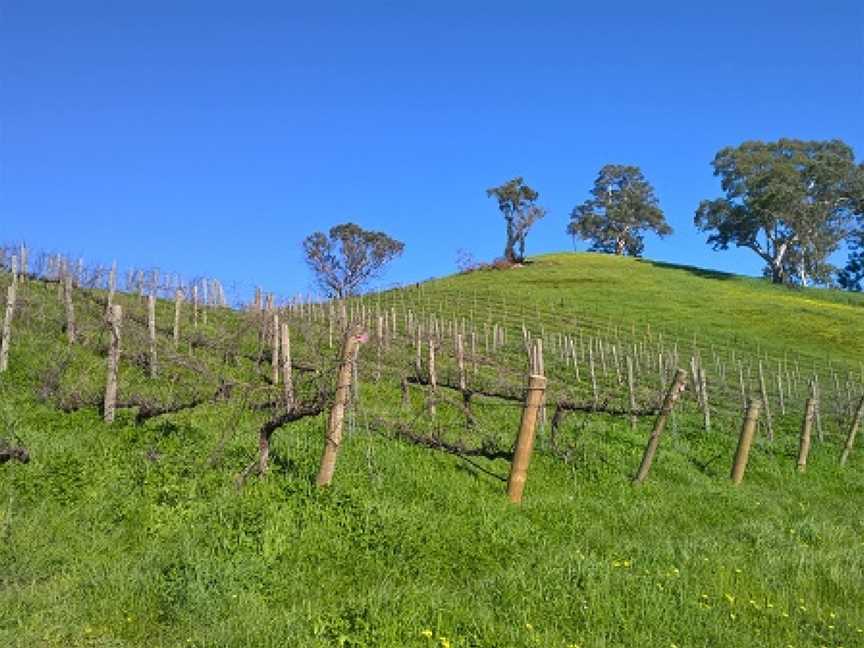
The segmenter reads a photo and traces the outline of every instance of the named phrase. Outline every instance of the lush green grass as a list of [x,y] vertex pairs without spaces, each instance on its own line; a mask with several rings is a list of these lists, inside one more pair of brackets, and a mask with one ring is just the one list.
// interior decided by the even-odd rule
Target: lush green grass
[[864,295],[823,289],[793,290],[756,279],[640,259],[583,253],[549,255],[533,258],[527,266],[502,270],[483,270],[425,283],[423,297],[433,303],[460,303],[467,311],[476,300],[478,316],[500,319],[503,311],[522,316],[531,324],[538,308],[542,310],[542,319],[574,320],[584,317],[624,326],[650,324],[653,328],[689,340],[696,336],[700,343],[732,346],[749,351],[758,348],[779,356],[800,354],[822,360],[830,358],[858,362],[864,355]]
[[[33,285],[9,372],[0,377],[1,437],[19,436],[32,453],[31,463],[0,465],[0,645],[21,646],[758,646],[852,646],[864,644],[864,517],[864,453],[854,453],[846,469],[838,468],[836,439],[815,446],[806,475],[795,474],[795,420],[780,429],[774,444],[758,440],[744,485],[733,489],[726,477],[735,444],[733,422],[704,435],[694,412],[680,415],[666,434],[651,478],[641,489],[630,485],[652,419],[645,417],[634,432],[622,419],[574,414],[566,418],[554,453],[547,428],[541,432],[523,506],[510,506],[503,495],[507,461],[460,457],[406,443],[374,420],[379,416],[402,417],[424,430],[436,427],[422,417],[422,395],[414,390],[412,413],[400,415],[398,386],[390,380],[371,383],[372,356],[364,361],[364,383],[330,490],[312,486],[322,445],[323,416],[299,421],[277,432],[272,472],[238,490],[233,479],[254,455],[257,428],[267,415],[233,398],[134,424],[134,411],[124,410],[110,427],[91,408],[64,415],[35,397],[45,372],[64,352],[60,309],[50,292]],[[717,279],[637,261],[570,255],[548,258],[528,268],[470,274],[440,282],[442,290],[507,289],[507,300],[555,308],[616,318],[620,312],[665,324],[686,316],[690,331],[717,343],[730,326],[751,325],[746,339],[781,351],[787,345],[805,345],[810,354],[858,360],[862,303],[818,291],[788,292],[743,279]],[[476,446],[487,435],[504,448],[517,427],[518,410],[490,402],[478,408],[478,430],[459,432],[460,411],[443,395],[439,420],[451,422],[444,433]],[[158,382],[148,381],[139,367],[126,362],[120,390],[186,399],[196,391],[188,369],[166,366]],[[95,332],[92,350],[78,350],[63,379],[62,393],[97,393],[102,362]],[[223,366],[221,355],[198,349],[195,357],[220,376],[247,382],[267,371],[242,358]],[[333,355],[310,334],[295,343],[300,362]],[[812,307],[807,330],[772,321],[771,312],[791,317]],[[239,314],[212,315],[208,335],[244,321]],[[227,440],[220,461],[210,462],[221,438]],[[209,391],[211,378],[202,373],[196,379]],[[170,321],[170,306],[162,304],[162,323]],[[254,340],[244,339],[240,349],[254,350]]]

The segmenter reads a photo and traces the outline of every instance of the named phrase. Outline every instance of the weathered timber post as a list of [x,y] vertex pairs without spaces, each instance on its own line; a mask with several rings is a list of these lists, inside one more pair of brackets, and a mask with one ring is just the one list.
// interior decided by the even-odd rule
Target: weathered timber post
[[0,339],[0,372],[5,372],[8,368],[8,358],[11,340],[11,325],[14,314],[17,290],[15,285],[10,285],[7,289],[7,295],[5,311],[2,330],[2,339]]
[[701,394],[701,400],[703,415],[703,425],[705,433],[710,432],[711,424],[709,398],[707,388],[707,382],[704,368],[700,364],[698,367],[699,390]]
[[846,464],[851,453],[857,432],[861,424],[862,418],[864,418],[864,396],[862,396],[861,400],[860,400],[853,420],[844,445],[840,460],[840,464],[841,466]]
[[180,326],[181,306],[183,299],[183,295],[182,291],[178,289],[175,293],[175,308],[174,315],[173,336],[173,340],[175,348],[178,346],[180,337]]
[[273,385],[278,385],[280,376],[280,334],[279,317],[278,312],[274,311],[272,315],[271,357],[271,378]]
[[110,328],[110,338],[107,362],[107,372],[103,406],[104,421],[111,424],[114,420],[117,396],[117,378],[120,350],[120,340],[122,316],[122,307],[117,304],[113,304],[109,313],[107,321]]
[[756,426],[762,405],[762,401],[758,399],[752,399],[749,404],[742,424],[731,473],[732,484],[739,485],[743,479],[749,457],[750,450],[756,431]]
[[76,331],[74,307],[72,296],[73,285],[72,284],[72,274],[67,272],[64,277],[64,299],[66,318],[66,331],[69,344],[74,344],[76,340]]
[[324,448],[316,481],[317,486],[328,486],[332,482],[337,456],[341,443],[345,409],[351,392],[352,375],[355,356],[361,343],[365,343],[369,338],[360,326],[355,326],[347,331],[344,337],[334,403],[332,407],[327,425]]
[[820,443],[824,441],[824,436],[821,418],[821,412],[818,379],[818,375],[816,375],[810,383],[811,395],[815,403],[815,420],[818,439]]
[[149,374],[151,378],[157,377],[157,347],[156,328],[155,305],[155,297],[152,293],[148,295],[147,306],[148,324],[149,360]]
[[805,407],[805,414],[802,426],[797,464],[797,468],[798,472],[805,472],[807,460],[810,452],[812,436],[812,429],[815,412],[815,402],[813,398],[808,398]]
[[547,380],[544,376],[533,374],[529,376],[528,388],[522,414],[521,422],[512,461],[507,487],[507,494],[510,501],[516,504],[521,503],[534,444],[536,426],[538,414],[546,387]]
[[645,449],[641,463],[633,480],[633,484],[642,484],[648,475],[659,445],[660,437],[666,425],[668,418],[685,387],[687,373],[679,367],[675,373],[673,380],[669,387]]

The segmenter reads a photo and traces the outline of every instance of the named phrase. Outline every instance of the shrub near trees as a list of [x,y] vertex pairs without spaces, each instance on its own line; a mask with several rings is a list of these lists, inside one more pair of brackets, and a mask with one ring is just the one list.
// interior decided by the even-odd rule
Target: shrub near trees
[[666,221],[653,188],[647,181],[638,167],[623,165],[605,165],[600,171],[591,190],[591,198],[573,209],[567,231],[569,235],[592,241],[591,250],[622,255],[639,256],[644,248],[644,232],[651,231],[662,237],[672,233],[672,229]]

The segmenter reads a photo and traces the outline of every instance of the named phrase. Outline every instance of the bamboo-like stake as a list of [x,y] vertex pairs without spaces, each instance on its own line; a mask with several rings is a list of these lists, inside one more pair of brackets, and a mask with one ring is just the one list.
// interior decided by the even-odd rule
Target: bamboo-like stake
[[857,432],[861,424],[862,418],[864,418],[864,396],[861,397],[854,418],[847,436],[841,456],[840,461],[841,466],[846,464],[853,448],[854,443]]
[[72,295],[73,286],[71,273],[66,272],[64,279],[64,299],[66,318],[66,331],[69,344],[74,344],[76,340],[76,330],[74,306]]
[[705,371],[703,367],[699,364],[698,369],[698,378],[700,386],[701,399],[703,415],[703,426],[706,433],[710,432],[711,424],[709,398],[707,388],[707,383]]
[[529,376],[528,388],[522,414],[521,422],[512,461],[507,487],[507,494],[510,501],[516,504],[521,503],[534,444],[536,426],[538,414],[546,387],[547,380],[544,376],[533,374]]
[[280,358],[283,388],[283,393],[286,409],[290,412],[294,407],[293,377],[291,359],[290,334],[288,323],[281,323],[281,338],[280,345],[281,349]]
[[107,323],[110,329],[110,340],[107,361],[107,372],[103,406],[104,421],[111,424],[114,420],[117,396],[117,378],[120,350],[120,343],[122,315],[122,307],[118,304],[113,304],[108,316]]
[[11,341],[11,325],[14,314],[17,290],[15,285],[10,285],[7,289],[7,295],[5,311],[2,330],[2,339],[0,339],[0,372],[5,372],[8,368],[8,358]]
[[175,348],[179,345],[180,335],[180,328],[181,306],[183,299],[183,292],[179,289],[175,291],[175,305],[173,331],[173,340]]
[[464,393],[467,388],[465,365],[463,336],[460,334],[456,334],[456,351],[459,382],[459,390]]
[[193,327],[196,331],[198,328],[198,309],[199,305],[198,290],[197,284],[192,287],[193,309]]
[[684,389],[687,377],[687,373],[683,369],[677,368],[673,380],[669,387],[645,449],[641,463],[633,480],[633,484],[642,484],[649,474],[659,444],[660,438],[670,414]]
[[742,426],[731,472],[731,481],[736,485],[742,482],[747,465],[751,446],[755,436],[757,423],[762,405],[762,401],[758,399],[752,399],[749,404]]
[[271,380],[273,385],[278,385],[280,376],[280,335],[279,316],[275,309],[272,314],[271,356]]
[[635,383],[633,361],[631,357],[627,354],[626,359],[627,378],[629,401],[631,429],[635,430],[637,425],[637,418],[635,413],[637,405],[636,406]]
[[806,466],[811,446],[812,429],[815,412],[815,400],[808,397],[805,407],[805,414],[803,422],[799,444],[799,450],[797,464],[797,470],[802,473],[806,471]]
[[149,374],[151,378],[157,377],[157,339],[156,334],[155,297],[152,293],[148,295],[147,303],[148,325],[149,361]]
[[435,359],[435,343],[434,339],[430,337],[428,343],[428,378],[429,386],[428,407],[429,415],[434,418],[437,413],[436,399],[437,397],[437,379]]
[[768,440],[773,441],[774,437],[773,424],[767,392],[762,362],[758,362],[758,372],[760,387],[761,399],[765,409],[765,414],[767,429]]
[[360,345],[368,340],[368,336],[360,326],[355,326],[346,332],[343,342],[340,367],[338,372],[337,385],[334,403],[331,410],[326,431],[324,448],[316,481],[317,486],[326,486],[331,485],[338,453],[341,444],[345,410],[350,396],[355,355]]

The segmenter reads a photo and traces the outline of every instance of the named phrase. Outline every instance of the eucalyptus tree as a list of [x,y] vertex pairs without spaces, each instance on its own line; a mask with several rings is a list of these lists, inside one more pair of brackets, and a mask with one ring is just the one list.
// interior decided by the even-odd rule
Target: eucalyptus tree
[[504,216],[506,228],[506,239],[504,257],[509,262],[522,262],[525,257],[525,239],[532,226],[547,213],[545,209],[535,203],[540,194],[525,183],[523,177],[516,177],[499,186],[487,189],[487,197],[493,197],[497,200],[499,209]]
[[622,255],[639,256],[644,248],[644,232],[651,231],[662,237],[672,233],[672,229],[666,221],[653,188],[638,167],[629,165],[615,165],[609,164],[602,167],[594,183],[590,198],[572,210],[567,230],[568,235],[591,241],[591,250]]
[[709,233],[708,242],[716,249],[726,250],[731,245],[750,249],[766,262],[766,272],[774,283],[794,282],[806,285],[810,279],[825,281],[831,270],[828,259],[850,233],[856,214],[860,215],[864,199],[863,167],[856,166],[852,149],[840,140],[808,141],[782,139],[776,142],[748,141],[737,147],[726,147],[717,153],[712,163],[714,175],[720,177],[724,197],[700,202],[693,221],[700,230]]
[[380,274],[387,263],[402,254],[405,245],[382,232],[366,230],[351,222],[333,226],[326,235],[322,232],[315,232],[304,239],[302,245],[306,261],[315,276],[316,282],[327,296],[340,299],[355,294],[366,283]]

